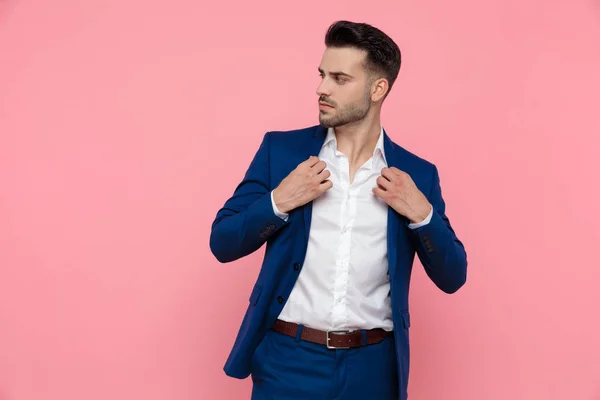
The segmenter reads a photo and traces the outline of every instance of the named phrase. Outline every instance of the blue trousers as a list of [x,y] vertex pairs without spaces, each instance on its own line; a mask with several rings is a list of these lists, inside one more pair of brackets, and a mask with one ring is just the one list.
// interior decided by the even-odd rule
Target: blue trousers
[[351,349],[328,349],[326,346],[300,340],[300,328],[296,339],[270,329],[258,346],[252,360],[252,400],[387,400],[396,400],[398,396],[397,368],[394,339],[390,336],[379,343]]

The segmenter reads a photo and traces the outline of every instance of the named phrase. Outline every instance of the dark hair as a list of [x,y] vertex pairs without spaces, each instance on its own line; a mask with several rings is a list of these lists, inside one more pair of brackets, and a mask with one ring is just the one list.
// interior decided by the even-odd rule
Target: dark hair
[[398,75],[401,63],[401,53],[399,48],[395,42],[387,35],[377,28],[365,23],[358,23],[341,20],[333,23],[328,29],[325,38],[325,45],[328,47],[337,48],[350,47],[366,51],[367,53],[365,68],[372,73],[381,75],[388,80],[390,90]]

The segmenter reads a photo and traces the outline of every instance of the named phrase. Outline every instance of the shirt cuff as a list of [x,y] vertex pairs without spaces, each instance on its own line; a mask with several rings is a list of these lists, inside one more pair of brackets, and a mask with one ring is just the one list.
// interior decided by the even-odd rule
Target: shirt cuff
[[418,223],[412,223],[408,224],[408,227],[411,229],[415,229],[426,225],[430,222],[433,215],[433,206],[428,216],[422,221]]
[[272,207],[274,212],[277,216],[285,221],[287,221],[289,214],[281,212],[277,207],[274,201],[273,196],[273,191],[271,191],[271,199]]

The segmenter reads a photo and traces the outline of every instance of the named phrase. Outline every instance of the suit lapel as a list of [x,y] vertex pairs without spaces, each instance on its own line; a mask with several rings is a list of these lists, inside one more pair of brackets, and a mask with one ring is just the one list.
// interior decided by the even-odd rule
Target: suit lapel
[[[396,271],[397,258],[399,245],[405,241],[403,240],[407,233],[404,224],[404,220],[392,207],[388,207],[387,245],[388,253],[388,266],[390,277],[394,278]],[[405,161],[395,149],[394,145],[384,129],[384,149],[388,167],[395,167],[401,170],[406,170],[405,165]]]
[[[306,145],[305,154],[305,160],[311,156],[318,156],[324,142],[327,132],[327,128],[320,125],[315,128],[313,133],[308,141]],[[303,206],[303,212],[304,228],[306,244],[308,244],[312,213],[312,201]]]

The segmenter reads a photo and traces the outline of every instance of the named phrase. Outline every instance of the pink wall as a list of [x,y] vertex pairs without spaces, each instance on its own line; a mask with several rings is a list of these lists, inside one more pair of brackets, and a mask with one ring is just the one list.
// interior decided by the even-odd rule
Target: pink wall
[[316,90],[324,29],[339,18],[372,22],[397,39],[405,57],[398,82],[384,108],[383,122],[394,140],[439,165],[449,216],[469,252],[469,283],[456,295],[446,296],[429,282],[420,265],[416,265],[411,295],[412,370],[409,391],[414,400],[600,399],[600,231],[598,173],[600,169],[600,6],[598,1],[479,0],[401,2],[393,1],[311,2],[301,11],[289,2],[228,2],[110,0],[80,1],[0,0],[0,400],[244,399],[249,397],[250,382],[226,378],[222,370],[260,264],[262,251],[233,264],[221,265],[209,254],[208,235],[214,214],[239,181],[266,130],[296,128],[317,123]]

